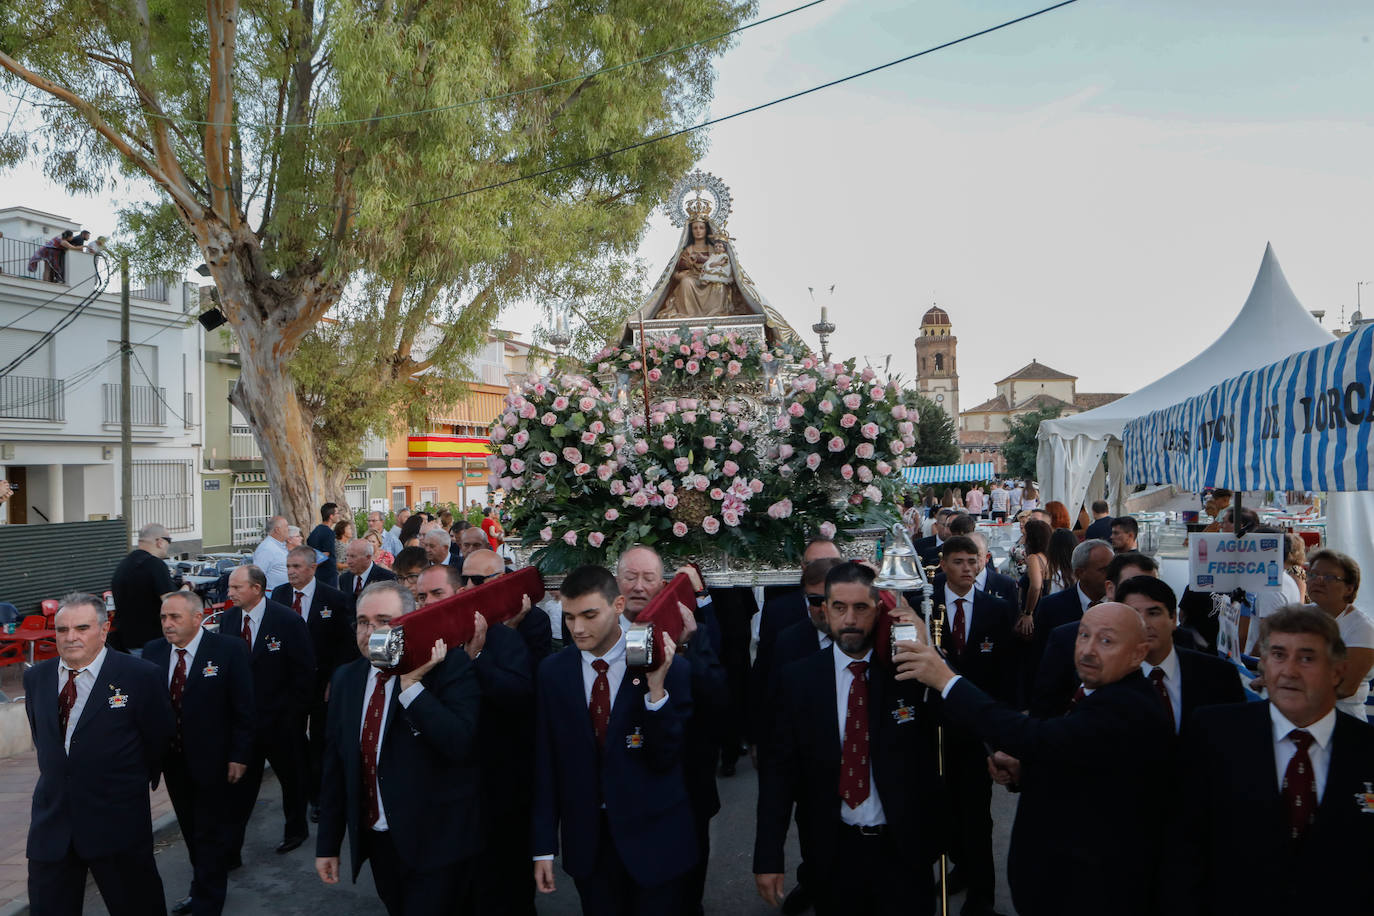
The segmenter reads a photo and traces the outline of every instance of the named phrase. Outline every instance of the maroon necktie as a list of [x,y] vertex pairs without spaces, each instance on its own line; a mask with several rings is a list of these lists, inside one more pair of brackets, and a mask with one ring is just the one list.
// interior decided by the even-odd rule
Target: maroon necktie
[[295,595],[292,607],[293,611],[300,615],[302,614],[302,604],[303,592],[298,590],[294,593]]
[[848,701],[843,741],[839,789],[840,797],[851,809],[858,808],[869,796],[869,747],[868,690],[865,675],[869,663],[863,661],[851,661],[848,666],[853,676],[848,693]]
[[355,599],[361,592],[363,584],[363,579],[361,575],[355,575]]
[[592,688],[589,709],[590,718],[598,748],[604,748],[605,738],[608,728],[611,710],[611,700],[608,676],[609,664],[602,659],[595,659],[591,663],[596,675]]
[[377,754],[382,730],[386,693],[386,683],[392,672],[377,669],[374,687],[365,711],[360,740],[363,774],[367,790],[368,816],[367,825],[372,828],[380,819],[379,791],[377,777]]
[[243,611],[243,620],[242,637],[251,651],[252,647],[252,634],[250,624],[250,618],[247,612]]
[[1165,684],[1165,674],[1160,666],[1152,667],[1149,678],[1160,697],[1171,722],[1173,721],[1174,714],[1172,702],[1168,694]]
[[181,744],[182,722],[182,699],[187,677],[187,669],[186,660],[187,650],[183,648],[176,648],[175,650],[178,656],[175,668],[172,675],[169,687],[171,703],[175,712],[176,726],[175,746],[179,748]]
[[1085,688],[1081,683],[1074,693],[1069,703],[1066,715],[1070,712],[1087,696]]
[[71,710],[74,706],[77,696],[75,681],[80,671],[68,669],[68,680],[59,693],[59,726],[65,738]]
[[1295,729],[1287,736],[1296,747],[1296,752],[1289,762],[1285,772],[1282,792],[1288,812],[1292,840],[1297,841],[1302,839],[1314,819],[1318,803],[1315,778],[1308,750],[1314,740],[1310,733],[1301,729]]
[[954,640],[954,646],[956,654],[963,654],[966,648],[965,627],[965,613],[964,609],[965,599],[960,598],[955,600],[956,610],[953,622],[952,633]]

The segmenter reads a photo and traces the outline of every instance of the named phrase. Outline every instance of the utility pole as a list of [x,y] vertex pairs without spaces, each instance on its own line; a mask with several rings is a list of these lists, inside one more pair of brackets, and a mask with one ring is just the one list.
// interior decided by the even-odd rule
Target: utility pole
[[125,550],[134,543],[133,510],[131,371],[130,318],[130,282],[128,256],[123,255],[120,262],[121,279],[120,359],[121,365],[120,408],[121,436],[121,506],[125,530]]

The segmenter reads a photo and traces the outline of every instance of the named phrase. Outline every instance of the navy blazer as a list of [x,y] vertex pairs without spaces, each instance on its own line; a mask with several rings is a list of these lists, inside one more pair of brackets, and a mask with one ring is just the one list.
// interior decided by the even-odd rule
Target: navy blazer
[[[194,781],[198,787],[214,788],[227,786],[227,766],[229,762],[247,764],[252,753],[254,708],[249,653],[243,640],[203,630],[195,657],[188,660],[187,678],[182,697],[182,748],[168,752],[182,755]],[[143,659],[157,666],[168,682],[173,646],[166,638],[149,641],[144,647]]]
[[[312,642],[305,622],[289,608],[269,599],[251,651],[251,665],[255,706],[254,725],[260,735],[290,724],[293,717],[303,716],[313,701],[315,670],[315,661]],[[222,613],[219,633],[241,639],[243,610],[234,606]]]
[[1051,633],[1059,626],[1080,621],[1083,615],[1083,608],[1076,585],[1041,597],[1033,612],[1033,633],[1029,649],[1025,658],[1027,683],[1033,683]]
[[[1278,916],[1295,913],[1367,912],[1370,900],[1367,877],[1374,833],[1374,727],[1339,711],[1328,751],[1326,784],[1311,826],[1300,848],[1293,848],[1275,763],[1269,702],[1203,708],[1189,719],[1182,735],[1179,759],[1183,803],[1170,806],[1175,818],[1161,888],[1165,912],[1185,916],[1231,912],[1259,916]],[[1258,862],[1269,867],[1253,880],[1236,880],[1238,875],[1252,874]]]
[[534,681],[535,665],[527,645],[515,629],[500,623],[489,627],[484,648],[473,663],[481,694],[477,752],[484,788],[483,818],[489,821],[520,817],[522,825],[528,820],[528,803],[532,791],[534,740]]
[[[103,858],[141,846],[152,847],[149,787],[157,782],[163,757],[174,733],[175,722],[166,683],[156,665],[107,648],[101,669],[78,719],[70,724],[70,753],[65,749],[58,716],[58,658],[46,660],[23,672],[25,707],[39,763],[39,777],[34,789],[26,853],[34,861],[58,862],[72,849],[83,860]],[[125,699],[111,702],[117,693]]]
[[704,605],[692,609],[699,627],[686,648],[677,654],[689,663],[693,709],[687,725],[684,764],[684,776],[693,813],[699,822],[714,816],[721,808],[716,779],[716,765],[722,738],[722,724],[728,720],[730,701],[727,674],[711,639],[711,631],[718,628],[714,618],[713,601],[707,600]]
[[943,644],[950,666],[998,699],[1014,703],[1016,691],[1016,659],[1017,642],[1014,629],[1018,611],[1015,604],[976,589],[972,591],[972,619],[963,653],[955,652],[952,630],[956,609],[942,582],[932,595],[935,606],[945,605]]
[[[1153,894],[1141,890],[1154,888],[1164,831],[1162,813],[1171,807],[1174,731],[1152,686],[1138,670],[1082,699],[1067,715],[1047,720],[1036,720],[991,697],[965,678],[953,684],[944,703],[946,715],[993,747],[1021,760],[1021,795],[1013,827],[1007,869],[1015,907],[1019,913],[1101,916],[1104,900],[1112,901],[1112,914],[1143,916],[1152,912]],[[1074,815],[1110,803],[1111,818],[1087,818]],[[1123,887],[1140,891],[1122,894]]]
[[[360,657],[354,632],[355,611],[353,602],[347,593],[316,580],[309,607],[302,610],[310,634],[316,669],[315,684],[315,702],[322,702],[325,688],[337,668]],[[294,604],[294,588],[288,583],[274,588],[269,599],[289,609]]]
[[533,854],[558,853],[561,844],[563,869],[575,879],[589,877],[594,871],[602,803],[616,850],[633,881],[644,886],[660,885],[682,874],[697,863],[697,844],[683,770],[687,723],[692,713],[691,675],[685,659],[675,658],[664,681],[669,700],[655,713],[644,706],[649,684],[643,670],[628,668],[614,700],[603,752],[598,751],[585,698],[581,653],[574,644],[544,660],[537,674],[535,784],[532,826]]
[[781,704],[778,692],[781,673],[794,663],[822,651],[816,629],[809,616],[804,620],[798,621],[784,629],[775,640],[767,682],[751,688],[750,703],[755,712],[755,744],[758,749],[761,763],[763,756],[770,752]]
[[809,606],[802,588],[798,587],[766,599],[761,612],[758,644],[748,681],[749,738],[754,745],[766,742],[770,732],[769,687],[780,667],[774,656],[775,647],[780,634],[798,622],[810,621]]
[[[1016,580],[1001,574],[992,569],[990,561],[984,579],[984,587],[979,590],[1009,603],[1016,609],[1020,608],[1020,590]],[[945,578],[944,572],[937,572],[931,582],[935,593],[942,594]],[[909,602],[914,597],[913,608],[919,608],[920,592],[908,593]]]
[[[355,574],[345,569],[339,574],[337,590],[345,595],[351,606],[355,600],[354,595]],[[383,581],[393,581],[397,579],[394,572],[374,563],[364,584],[364,588],[373,583]]]
[[[841,752],[833,647],[787,665],[778,676],[779,711],[769,753],[761,757],[753,870],[758,875],[784,872],[784,844],[794,803],[803,861],[825,875],[834,867],[841,826],[839,788]],[[927,691],[916,681],[898,682],[887,664],[869,667],[869,729],[874,781],[899,858],[915,867],[927,867],[937,853],[943,812],[935,752],[933,716],[922,700]]]
[[[423,689],[407,708],[400,703],[400,679],[393,686],[378,766],[381,799],[396,852],[407,867],[422,871],[438,870],[473,856],[481,850],[483,834],[479,821],[479,784],[476,759],[480,690],[474,666],[463,651],[453,651],[422,679]],[[317,857],[338,856],[347,830],[354,882],[366,857],[361,842],[367,805],[362,772],[360,734],[369,663],[361,657],[337,670],[331,682],[316,850]]]

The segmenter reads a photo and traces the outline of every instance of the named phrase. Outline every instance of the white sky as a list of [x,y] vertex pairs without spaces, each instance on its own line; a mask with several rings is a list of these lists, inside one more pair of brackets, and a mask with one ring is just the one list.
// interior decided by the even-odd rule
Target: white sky
[[[1374,173],[1374,3],[1341,0],[1296,4],[1279,0],[1083,0],[1039,19],[716,128],[701,166],[731,186],[736,211],[728,226],[743,264],[765,295],[801,331],[817,319],[805,288],[836,286],[830,314],[839,327],[830,349],[841,356],[865,355],[911,374],[918,318],[934,301],[950,312],[959,343],[961,404],[969,407],[993,395],[992,384],[1033,357],[1078,377],[1082,391],[1130,391],[1162,375],[1202,349],[1235,317],[1270,241],[1298,297],[1310,309],[1327,309],[1326,327],[1354,309],[1357,281],[1374,280]],[[721,59],[713,115],[724,114],[928,47],[1038,8],[1040,1],[913,2],[898,0],[830,0],[814,8],[750,31]],[[0,177],[0,205],[26,204],[108,228],[117,197],[71,200],[27,169]],[[654,278],[672,256],[677,233],[659,211],[641,249]],[[536,318],[534,308],[516,308],[502,317],[501,326],[528,332]],[[760,15],[776,14],[801,0],[761,0]],[[1374,311],[1374,284],[1364,290]]]

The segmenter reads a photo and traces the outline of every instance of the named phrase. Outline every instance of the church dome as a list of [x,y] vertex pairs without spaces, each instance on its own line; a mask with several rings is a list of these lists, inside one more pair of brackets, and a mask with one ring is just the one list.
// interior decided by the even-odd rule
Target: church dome
[[949,317],[946,311],[937,306],[933,306],[924,313],[921,322],[922,327],[933,325],[940,325],[947,326],[951,324]]

